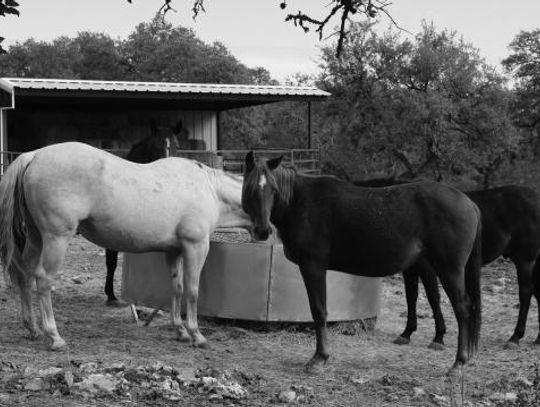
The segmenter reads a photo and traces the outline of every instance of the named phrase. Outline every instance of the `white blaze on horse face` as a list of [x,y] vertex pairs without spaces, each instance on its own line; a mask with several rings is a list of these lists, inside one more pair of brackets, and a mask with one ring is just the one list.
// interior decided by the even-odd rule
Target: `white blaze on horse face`
[[261,190],[262,190],[267,183],[267,179],[265,175],[263,173],[260,178],[258,184]]

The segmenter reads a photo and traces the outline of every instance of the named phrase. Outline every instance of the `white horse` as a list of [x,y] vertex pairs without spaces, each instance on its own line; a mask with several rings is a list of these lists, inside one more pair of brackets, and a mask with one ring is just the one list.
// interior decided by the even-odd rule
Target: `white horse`
[[[197,308],[199,276],[208,252],[210,235],[218,227],[250,227],[251,223],[241,207],[242,179],[191,160],[175,157],[162,159],[149,164],[135,164],[83,143],[69,142],[49,146],[20,155],[8,168],[0,181],[0,253],[3,264],[20,290],[23,322],[34,338],[40,334],[31,307],[31,284],[35,278],[41,314],[42,329],[52,342],[51,349],[61,349],[67,344],[58,333],[52,308],[50,276],[59,270],[70,238],[78,229],[84,237],[102,247],[125,252],[164,251],[171,274],[173,291],[171,314],[171,323],[177,329],[180,339],[199,347],[207,347],[207,341],[198,329]],[[185,289],[186,297],[186,324],[181,319],[181,301]]]

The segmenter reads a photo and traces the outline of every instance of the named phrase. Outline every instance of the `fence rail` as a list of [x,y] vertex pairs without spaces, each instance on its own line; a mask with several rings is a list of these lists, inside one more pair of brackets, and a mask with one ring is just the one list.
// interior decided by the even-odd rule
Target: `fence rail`
[[21,154],[20,152],[4,151],[0,151],[0,174],[3,174],[5,170],[13,160]]
[[[220,150],[212,151],[190,150],[179,150],[173,155],[196,160],[212,167],[219,168],[229,172],[242,173],[244,168],[244,160],[245,156],[249,150]],[[267,158],[282,155],[284,156],[284,161],[293,165],[303,172],[312,173],[316,174],[320,172],[320,151],[317,149],[270,149],[264,150],[254,150],[257,157],[263,157]],[[2,174],[7,167],[21,152],[3,151],[0,152],[1,160],[0,170]],[[110,149],[106,151],[125,158],[129,150],[127,149]]]

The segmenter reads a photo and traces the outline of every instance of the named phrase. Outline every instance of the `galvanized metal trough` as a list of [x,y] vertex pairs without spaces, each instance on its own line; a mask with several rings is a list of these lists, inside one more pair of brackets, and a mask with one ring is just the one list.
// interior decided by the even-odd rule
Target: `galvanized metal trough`
[[[208,256],[201,275],[198,307],[199,315],[224,318],[260,321],[279,321],[302,322],[312,321],[305,287],[297,266],[286,259],[280,242],[271,241],[260,243],[249,243],[249,234],[235,233],[218,233],[213,235]],[[123,263],[122,298],[132,304],[170,311],[171,294],[172,296],[170,275],[166,266],[164,253],[125,254]],[[334,271],[328,271],[327,283],[328,321],[345,321],[377,317],[380,307],[381,279],[354,276]]]

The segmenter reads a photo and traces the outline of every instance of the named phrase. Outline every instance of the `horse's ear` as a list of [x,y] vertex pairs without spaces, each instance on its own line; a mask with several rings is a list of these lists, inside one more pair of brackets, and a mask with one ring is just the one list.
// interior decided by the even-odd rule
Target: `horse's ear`
[[284,157],[282,155],[276,158],[270,159],[267,161],[267,165],[270,170],[275,170],[281,163]]
[[248,172],[252,170],[254,168],[255,164],[255,159],[253,151],[249,151],[246,156],[245,159],[245,171]]

